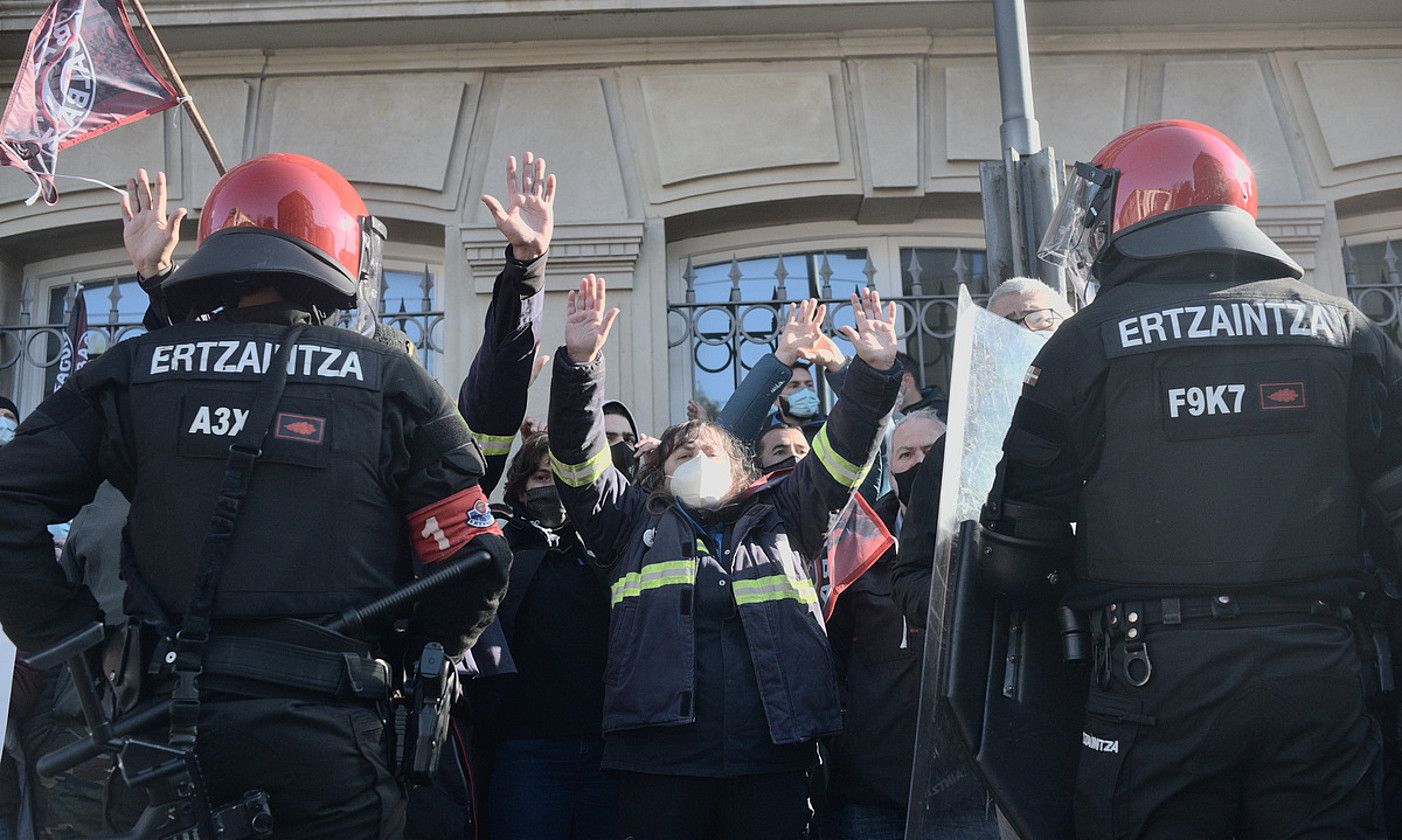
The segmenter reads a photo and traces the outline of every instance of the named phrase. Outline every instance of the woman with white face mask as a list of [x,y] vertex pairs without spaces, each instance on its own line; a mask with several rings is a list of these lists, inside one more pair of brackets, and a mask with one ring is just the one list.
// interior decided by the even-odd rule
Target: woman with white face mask
[[854,327],[843,329],[859,353],[827,423],[814,437],[812,453],[785,477],[756,481],[740,444],[710,421],[694,420],[668,428],[633,484],[613,467],[603,428],[604,361],[600,353],[619,310],[605,308],[605,282],[590,274],[570,296],[564,347],[555,355],[549,422],[551,465],[570,519],[599,563],[609,570],[611,610],[604,704],[604,767],[619,774],[619,835],[640,840],[776,838],[802,837],[807,820],[808,773],[816,761],[816,739],[840,731],[842,723],[837,683],[812,576],[831,515],[840,510],[865,475],[900,387],[894,307],[884,308],[874,291],[852,299]]

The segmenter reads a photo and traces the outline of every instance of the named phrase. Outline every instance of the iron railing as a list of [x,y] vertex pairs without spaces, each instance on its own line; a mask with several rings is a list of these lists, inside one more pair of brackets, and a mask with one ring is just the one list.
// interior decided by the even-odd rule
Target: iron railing
[[1367,315],[1385,328],[1394,339],[1402,340],[1402,263],[1391,240],[1359,246],[1343,245],[1342,253],[1348,297]]
[[[728,374],[735,388],[753,366],[745,351],[770,352],[776,347],[787,306],[812,296],[828,306],[823,332],[841,341],[838,326],[852,323],[850,298],[833,294],[834,273],[826,254],[815,254],[817,265],[811,287],[806,281],[800,290],[792,290],[786,261],[800,257],[779,255],[773,272],[760,276],[746,274],[735,256],[729,261],[729,293],[724,301],[697,301],[697,269],[689,258],[683,273],[684,301],[668,304],[668,349],[687,347],[694,370],[706,374]],[[881,298],[896,304],[901,345],[923,370],[925,383],[947,387],[958,302],[958,285],[968,285],[976,302],[987,302],[988,278],[973,273],[967,249],[953,249],[953,265],[943,278],[930,282],[916,248],[902,250],[904,265],[902,294]],[[868,255],[861,270],[861,278],[841,278],[850,284],[875,290],[877,270]],[[755,282],[773,281],[767,296],[757,299],[754,293]]]
[[[32,290],[26,286],[20,302],[20,311],[17,324],[0,324],[0,371],[22,365],[41,370],[52,368],[59,363],[61,337],[67,328],[67,321],[83,284],[70,282],[64,296],[61,315],[55,323],[34,323],[34,303]],[[382,286],[378,307],[381,320],[404,331],[417,345],[421,360],[428,371],[436,377],[441,372],[444,332],[444,312],[434,304],[435,277],[426,266],[417,285],[422,292],[420,299],[411,302],[407,296],[401,294],[391,302]],[[130,277],[117,276],[98,283],[112,283],[108,296],[110,304],[103,323],[97,321],[90,306],[87,335],[91,354],[94,358],[114,343],[145,333],[145,329],[138,317],[123,313],[123,281],[131,281]],[[338,322],[344,328],[350,324],[353,313],[343,312]]]

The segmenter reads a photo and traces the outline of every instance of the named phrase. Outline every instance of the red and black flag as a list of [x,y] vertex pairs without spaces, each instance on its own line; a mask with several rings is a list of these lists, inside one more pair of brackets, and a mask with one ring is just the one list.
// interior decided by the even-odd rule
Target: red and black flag
[[847,505],[838,515],[829,534],[826,549],[827,593],[824,620],[831,619],[838,597],[876,563],[896,541],[879,516],[859,493],[854,493]]
[[88,328],[87,307],[81,286],[77,286],[73,304],[69,314],[68,321],[62,337],[55,384],[55,391],[62,387],[69,377],[88,361],[89,355],[87,336]]
[[47,204],[54,204],[58,198],[54,183],[58,151],[117,127],[177,105],[181,101],[175,89],[155,70],[134,35],[123,0],[53,0],[32,32],[0,124],[0,165],[15,166],[35,179],[37,190],[30,203],[42,195]]

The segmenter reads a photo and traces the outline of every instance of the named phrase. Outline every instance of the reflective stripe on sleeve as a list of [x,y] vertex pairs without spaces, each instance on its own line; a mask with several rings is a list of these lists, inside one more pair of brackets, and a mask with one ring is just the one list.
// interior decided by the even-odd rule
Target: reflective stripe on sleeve
[[781,574],[746,580],[733,580],[733,592],[736,605],[753,604],[786,599],[792,599],[808,605],[818,605],[818,597],[812,583],[806,579],[794,580]]
[[870,462],[862,467],[845,459],[834,450],[828,438],[828,425],[824,424],[813,440],[811,454],[817,457],[828,473],[840,484],[847,487],[855,487],[861,484],[870,469]]
[[599,479],[612,464],[611,452],[608,448],[604,448],[581,464],[568,464],[561,460],[551,451],[550,461],[554,474],[567,485],[573,487],[582,487],[591,484]]
[[627,598],[637,597],[644,591],[675,585],[689,585],[694,584],[699,561],[691,559],[661,562],[647,565],[638,571],[627,573],[612,584],[612,606],[616,606]]
[[490,435],[468,428],[485,456],[504,456],[509,454],[515,437],[514,435]]

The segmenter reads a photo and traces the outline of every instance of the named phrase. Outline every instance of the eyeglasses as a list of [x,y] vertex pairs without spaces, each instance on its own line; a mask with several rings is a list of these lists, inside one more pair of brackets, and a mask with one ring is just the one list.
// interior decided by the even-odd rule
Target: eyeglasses
[[1064,320],[1062,315],[1053,308],[1048,307],[1029,311],[1017,316],[1009,314],[1006,319],[1035,332],[1047,331],[1053,329],[1060,321]]

